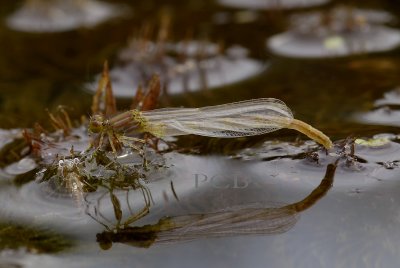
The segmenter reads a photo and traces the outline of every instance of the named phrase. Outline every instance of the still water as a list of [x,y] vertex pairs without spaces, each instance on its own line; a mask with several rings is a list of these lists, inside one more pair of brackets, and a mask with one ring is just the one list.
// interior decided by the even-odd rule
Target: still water
[[[399,30],[400,6],[394,1],[271,1],[265,0],[177,1],[46,1],[3,1],[0,6],[0,145],[1,149],[0,192],[0,267],[265,267],[397,267],[400,260],[400,221],[399,174],[400,151],[398,125],[400,86]],[[128,109],[138,84],[145,84],[155,69],[161,75],[164,88],[159,107],[181,106],[198,107],[249,99],[271,97],[283,100],[298,118],[320,129],[334,141],[335,147],[328,152],[295,131],[283,130],[253,138],[220,139],[189,136],[173,140],[179,149],[160,155],[151,155],[153,169],[146,171],[146,185],[152,194],[150,213],[120,230],[113,197],[119,199],[123,221],[145,206],[146,201],[137,190],[108,191],[102,188],[82,198],[72,195],[53,181],[38,183],[36,172],[42,168],[31,155],[15,162],[9,148],[18,146],[22,128],[32,128],[36,122],[51,130],[46,108],[54,112],[59,105],[64,105],[73,120],[89,115],[94,86],[99,78],[104,60],[108,60],[119,108]],[[40,231],[28,240],[10,225]],[[79,128],[74,135],[82,138],[73,147],[85,147],[86,128]],[[46,235],[53,236],[50,249],[36,246],[35,241],[43,241]],[[137,161],[128,155],[123,161]],[[49,151],[49,160],[58,152]]]

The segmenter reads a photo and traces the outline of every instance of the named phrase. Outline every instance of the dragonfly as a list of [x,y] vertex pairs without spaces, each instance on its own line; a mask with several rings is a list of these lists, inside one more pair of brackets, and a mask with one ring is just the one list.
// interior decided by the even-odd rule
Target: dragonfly
[[273,98],[262,98],[199,108],[165,108],[146,111],[133,110],[129,110],[108,118],[102,115],[95,115],[91,117],[89,124],[89,131],[99,134],[99,147],[107,136],[114,153],[116,149],[114,141],[123,144],[130,142],[145,142],[141,139],[134,136],[143,133],[149,133],[157,137],[161,138],[169,136],[176,136],[193,134],[202,136],[224,138],[231,138],[260,135],[284,128],[292,129],[301,132],[327,149],[332,148],[333,144],[329,137],[322,132],[301,120],[295,119],[290,109],[283,101]]

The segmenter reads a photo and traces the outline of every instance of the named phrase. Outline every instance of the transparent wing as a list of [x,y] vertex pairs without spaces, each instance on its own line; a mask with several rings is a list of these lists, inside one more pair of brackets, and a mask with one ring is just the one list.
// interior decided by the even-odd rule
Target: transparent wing
[[172,108],[155,110],[142,112],[142,115],[150,125],[150,129],[158,130],[164,136],[172,136],[192,134],[211,137],[234,137],[251,136],[271,132],[286,126],[283,122],[287,123],[293,119],[292,111],[281,101],[273,98],[266,98],[264,99],[258,99],[200,108]]
[[298,219],[298,214],[293,210],[287,207],[277,208],[235,208],[230,210],[207,214],[192,215],[172,217],[173,222],[177,227],[172,229],[160,232],[157,236],[157,243],[166,243],[180,241],[186,241],[200,238],[221,237],[235,235],[264,234],[263,235],[283,233],[292,228]]

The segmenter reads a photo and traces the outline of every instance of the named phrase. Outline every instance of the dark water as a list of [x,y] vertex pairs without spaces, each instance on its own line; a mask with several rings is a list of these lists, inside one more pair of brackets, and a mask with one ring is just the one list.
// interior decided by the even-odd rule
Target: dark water
[[[189,218],[190,226],[161,234],[145,248],[130,234],[117,236],[109,251],[102,250],[96,240],[96,235],[107,231],[105,227],[88,216],[84,204],[77,205],[73,198],[48,184],[39,184],[33,181],[18,187],[14,182],[21,169],[35,167],[34,161],[28,158],[23,162],[3,165],[0,174],[0,222],[58,233],[72,244],[57,253],[38,253],[24,244],[18,249],[8,249],[0,234],[0,266],[23,267],[189,267],[396,267],[399,262],[400,221],[399,176],[400,147],[398,141],[398,118],[400,74],[399,49],[339,57],[317,58],[295,58],[275,54],[266,48],[266,42],[271,36],[289,31],[289,16],[312,11],[323,11],[341,4],[350,4],[358,8],[391,12],[392,18],[382,24],[393,29],[399,28],[400,6],[396,1],[333,1],[321,6],[287,10],[282,7],[273,11],[241,7],[237,8],[220,5],[215,1],[108,1],[127,5],[131,11],[120,17],[109,20],[94,27],[47,33],[24,32],[10,29],[5,20],[23,5],[22,1],[3,1],[0,5],[0,129],[0,145],[4,146],[14,139],[18,129],[32,127],[36,121],[50,128],[46,109],[53,110],[61,104],[66,106],[72,118],[78,120],[81,115],[89,116],[92,93],[86,87],[100,73],[104,59],[108,59],[112,68],[119,65],[118,55],[127,45],[127,40],[146,22],[157,23],[162,12],[167,10],[172,16],[170,39],[175,42],[183,41],[190,32],[194,39],[206,38],[214,43],[223,42],[225,47],[239,45],[249,50],[249,57],[264,67],[254,76],[230,85],[166,96],[161,99],[160,107],[177,106],[198,107],[255,98],[270,97],[281,99],[293,110],[295,117],[311,124],[327,134],[338,146],[327,154],[295,131],[283,130],[259,137],[231,140],[185,137],[176,142],[183,148],[190,148],[201,154],[167,153],[161,160],[164,167],[151,172],[149,185],[154,201],[150,214],[138,221],[136,225],[155,224],[164,216],[178,217],[202,213],[216,213],[220,223],[204,227],[199,219]],[[97,203],[106,217],[99,221],[111,228],[115,223],[112,205],[106,197],[99,206],[100,192],[89,196],[89,213]],[[350,145],[342,154],[340,141],[349,137],[373,139],[380,144],[356,144],[355,149],[356,158],[352,157]],[[332,188],[319,186],[325,175],[328,165],[334,163],[339,157]],[[130,202],[136,210],[145,204],[140,195],[129,192]],[[229,225],[232,213],[249,216],[237,225]],[[127,108],[131,102],[126,99],[118,99],[119,108]],[[212,230],[225,231],[225,235],[212,235]],[[120,192],[117,197],[124,201],[126,192]],[[317,197],[311,194],[314,190],[322,193]],[[124,216],[129,214],[125,205]],[[313,155],[304,153],[316,151]]]

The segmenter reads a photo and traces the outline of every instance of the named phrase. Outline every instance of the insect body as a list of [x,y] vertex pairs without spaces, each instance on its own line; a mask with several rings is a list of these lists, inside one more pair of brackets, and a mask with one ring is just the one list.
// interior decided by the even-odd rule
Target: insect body
[[[94,115],[91,119],[89,125],[89,130],[94,133],[99,133],[100,137],[97,146],[101,147],[104,141],[104,136],[107,135],[109,143],[113,151],[116,155],[117,149],[123,145],[126,145],[133,148],[141,153],[143,153],[141,149],[132,144],[132,142],[136,142],[144,144],[145,142],[144,140],[137,138],[131,137],[124,135],[122,130],[115,124],[111,124],[110,120],[106,119],[101,115]],[[136,123],[130,122],[130,127]]]
[[[104,119],[101,115],[92,117],[89,128],[93,133],[100,133],[101,139],[106,133],[109,139],[124,137],[140,133],[148,132],[157,137],[186,135],[192,134],[211,137],[228,138],[251,136],[267,133],[283,128],[287,128],[296,130],[306,135],[317,142],[321,144],[327,149],[332,148],[332,142],[325,134],[304,122],[293,118],[292,112],[281,100],[270,98],[257,99],[201,108],[167,108],[141,112],[136,110],[132,110],[124,112],[108,119]],[[134,141],[139,141],[139,139],[127,137]]]

